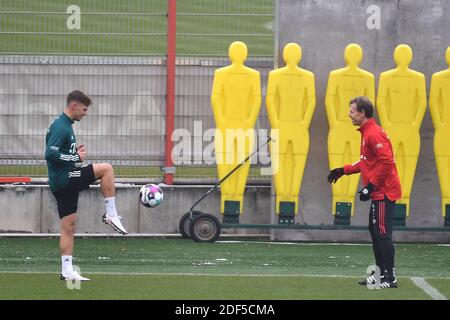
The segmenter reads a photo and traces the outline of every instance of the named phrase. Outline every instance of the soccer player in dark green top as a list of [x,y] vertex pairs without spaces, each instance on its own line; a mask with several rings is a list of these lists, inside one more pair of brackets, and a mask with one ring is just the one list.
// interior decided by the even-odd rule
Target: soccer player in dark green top
[[52,122],[47,132],[46,141],[45,159],[47,160],[50,189],[56,198],[60,222],[60,250],[62,258],[62,267],[61,280],[72,280],[85,281],[90,279],[81,276],[73,269],[72,258],[74,243],[74,237],[77,217],[76,216],[79,192],[83,190],[89,189],[90,184],[100,179],[101,191],[105,200],[106,212],[102,217],[103,222],[113,227],[115,231],[125,235],[127,232],[120,221],[121,217],[117,213],[115,205],[115,178],[113,168],[109,163],[82,165],[87,155],[86,147],[82,145],[77,146],[76,138],[71,125],[76,121],[80,121],[87,113],[91,100],[83,92],[76,90],[68,94],[66,106],[63,113]]

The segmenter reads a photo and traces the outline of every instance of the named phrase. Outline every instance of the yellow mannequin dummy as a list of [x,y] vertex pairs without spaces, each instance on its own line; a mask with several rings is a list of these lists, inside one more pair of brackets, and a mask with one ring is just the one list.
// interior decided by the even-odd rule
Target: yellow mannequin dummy
[[382,73],[380,75],[377,99],[377,106],[381,124],[389,136],[393,146],[394,153],[396,164],[400,179],[402,191],[402,198],[396,202],[398,207],[403,205],[405,214],[409,216],[409,201],[418,157],[420,148],[420,138],[419,131],[426,109],[426,89],[425,76],[421,73],[412,70],[408,67],[412,60],[413,55],[411,48],[407,45],[403,44],[396,47],[394,54],[394,60],[397,66],[395,69],[389,70]]
[[272,71],[269,74],[266,101],[267,110],[272,130],[278,129],[278,148],[271,148],[271,155],[274,171],[274,178],[276,194],[276,213],[280,214],[280,202],[283,207],[281,211],[292,217],[298,212],[298,197],[303,174],[309,148],[309,127],[315,107],[315,91],[314,74],[298,67],[302,54],[301,47],[295,43],[289,43],[284,47],[283,56],[286,66]]
[[[373,74],[358,67],[363,57],[363,49],[357,44],[352,43],[346,47],[344,55],[347,66],[343,68],[331,71],[329,76],[325,103],[330,129],[328,137],[328,142],[329,164],[331,169],[342,167],[347,163],[352,163],[359,160],[359,156],[361,139],[360,134],[353,125],[350,118],[348,116],[350,100],[358,96],[366,96],[370,101],[374,102],[375,96],[375,82]],[[357,190],[359,178],[359,174],[344,176],[332,185],[333,199],[332,206],[333,214],[339,213],[338,204],[346,205],[346,212],[350,211],[349,215],[354,213],[354,198]]]
[[[211,100],[216,126],[215,149],[219,180],[221,179],[241,162],[250,154],[254,146],[254,126],[261,106],[261,92],[259,72],[244,65],[247,55],[247,48],[244,42],[236,41],[229,46],[229,57],[231,61],[231,65],[215,70]],[[251,161],[247,162],[221,184],[221,212],[225,214],[237,215],[237,221],[243,210],[243,196]]]
[[431,81],[429,100],[430,110],[435,130],[434,143],[434,149],[438,174],[439,178],[442,197],[442,213],[444,217],[446,214],[446,205],[449,213],[446,215],[450,215],[450,48],[449,46],[446,51],[446,61],[449,66],[449,68],[433,74]]

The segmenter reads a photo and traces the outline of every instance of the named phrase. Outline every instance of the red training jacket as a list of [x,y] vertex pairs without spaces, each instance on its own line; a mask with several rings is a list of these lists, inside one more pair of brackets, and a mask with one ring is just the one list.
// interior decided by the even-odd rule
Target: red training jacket
[[401,198],[401,189],[400,180],[397,171],[391,143],[387,135],[381,127],[376,124],[375,120],[371,118],[363,126],[358,129],[361,133],[361,137],[360,160],[353,164],[344,166],[344,173],[348,175],[360,172],[365,186],[370,182],[374,187],[371,197],[372,200],[383,200],[385,196],[392,202]]

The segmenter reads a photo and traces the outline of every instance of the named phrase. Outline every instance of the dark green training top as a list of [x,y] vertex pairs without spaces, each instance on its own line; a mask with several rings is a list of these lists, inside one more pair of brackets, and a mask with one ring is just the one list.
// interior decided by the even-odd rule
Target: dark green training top
[[64,113],[63,113],[53,120],[47,132],[46,139],[46,143],[45,158],[47,161],[49,181],[50,191],[56,192],[64,188],[69,182],[69,177],[79,175],[81,170],[76,171],[81,167],[81,159],[77,153],[76,142],[76,138],[72,126],[74,122]]

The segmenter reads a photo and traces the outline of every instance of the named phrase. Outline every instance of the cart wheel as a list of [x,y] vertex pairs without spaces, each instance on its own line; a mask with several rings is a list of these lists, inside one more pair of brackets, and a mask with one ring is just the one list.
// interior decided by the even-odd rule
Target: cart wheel
[[211,214],[205,213],[198,215],[193,218],[190,224],[190,234],[192,239],[197,242],[213,242],[219,238],[221,230],[221,225],[219,221],[215,216]]
[[[190,213],[188,212],[184,214],[183,215],[180,220],[179,225],[179,230],[182,236],[182,238],[186,239],[190,239],[191,238],[190,231],[190,221],[191,223]],[[192,213],[193,217],[203,213],[200,211],[192,211]]]

